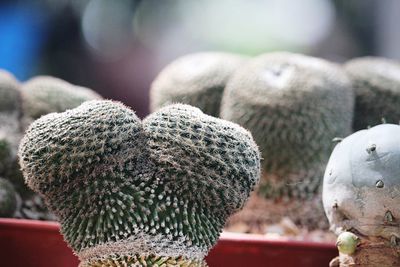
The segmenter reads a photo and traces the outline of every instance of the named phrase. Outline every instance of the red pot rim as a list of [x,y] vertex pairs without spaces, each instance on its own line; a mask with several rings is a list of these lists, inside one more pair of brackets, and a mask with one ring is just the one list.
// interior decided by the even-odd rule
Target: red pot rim
[[[237,233],[227,232],[223,232],[220,237],[218,243],[223,242],[238,242],[242,245],[250,244],[269,245],[274,245],[298,247],[313,249],[330,249],[335,248],[335,244],[330,242],[302,241],[297,240],[271,239],[267,238],[263,235],[251,234]],[[4,218],[0,218],[0,227],[17,227],[21,229],[43,231],[54,231],[59,232],[60,226],[58,222],[47,221],[31,220],[22,219]]]

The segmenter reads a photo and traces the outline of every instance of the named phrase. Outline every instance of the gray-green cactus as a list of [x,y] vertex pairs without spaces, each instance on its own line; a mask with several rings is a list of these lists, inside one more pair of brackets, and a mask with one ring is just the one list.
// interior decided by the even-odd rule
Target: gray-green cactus
[[370,126],[380,124],[383,117],[389,123],[398,123],[400,120],[400,110],[397,108],[400,104],[400,63],[389,59],[374,57],[364,57],[351,60],[344,65],[344,68],[348,74],[354,88],[356,98],[353,128],[356,130],[360,130]]
[[22,98],[23,123],[25,128],[34,120],[43,115],[54,112],[62,112],[68,109],[74,108],[86,101],[90,100],[101,99],[101,96],[92,90],[87,88],[73,85],[61,79],[49,76],[37,76],[24,83],[21,88]]
[[20,95],[18,90],[19,84],[17,80],[13,77],[13,75],[8,72],[4,70],[0,70],[0,112],[10,111],[13,112],[18,111],[20,107]]
[[0,175],[4,175],[7,171],[13,159],[12,154],[12,147],[10,143],[7,139],[7,138],[6,134],[2,131],[0,131]]
[[272,53],[259,56],[237,71],[226,87],[222,102],[221,117],[237,123],[251,131],[262,153],[263,159],[263,167],[267,179],[264,183],[264,189],[268,197],[277,197],[286,196],[298,198],[306,198],[318,191],[319,185],[322,178],[321,172],[332,148],[331,140],[337,136],[344,136],[350,133],[351,129],[353,102],[353,93],[346,77],[337,66],[320,59],[289,53]]
[[364,130],[359,131],[347,137],[336,146],[331,156],[325,172],[323,190],[323,200],[325,211],[333,231],[338,234],[348,231],[358,236],[359,247],[355,247],[355,252],[351,253],[341,251],[340,256],[341,267],[347,262],[353,263],[357,266],[400,266],[400,250],[399,245],[400,237],[399,224],[400,212],[399,208],[400,202],[400,138],[400,126],[392,124],[383,124]]
[[17,194],[13,187],[13,186],[10,182],[5,179],[0,177],[0,217],[12,217],[15,213],[17,209]]
[[238,55],[219,52],[203,52],[184,56],[176,60],[167,66],[157,77],[151,85],[150,96],[150,107],[153,112],[163,106],[175,103],[182,103],[192,105],[201,109],[205,113],[217,117],[219,113],[222,94],[228,80],[234,71],[244,62],[246,58]]
[[[281,219],[283,215],[291,218],[297,223],[312,228],[317,227],[324,218],[321,201],[314,198],[319,198],[324,168],[332,147],[332,139],[337,136],[346,136],[351,130],[354,99],[350,84],[344,72],[337,66],[324,60],[297,54],[277,52],[259,56],[251,60],[234,74],[225,89],[222,101],[221,112],[221,118],[232,121],[250,130],[260,148],[263,160],[262,165],[264,171],[259,193],[273,202],[271,206],[275,208],[263,212],[271,218],[275,217]],[[298,199],[312,199],[307,203],[313,207],[311,216],[306,216],[301,212],[305,204]],[[288,200],[286,204],[276,205],[275,201]],[[316,216],[316,209],[319,209],[320,216]]]
[[121,104],[110,101],[89,101],[74,109],[61,113],[53,113],[42,117],[31,125],[21,143],[19,152],[21,165],[28,185],[43,196],[51,209],[59,217],[65,239],[82,261],[81,266],[135,266],[147,261],[147,266],[157,266],[167,262],[174,266],[204,266],[203,258],[215,243],[228,216],[241,208],[259,177],[259,153],[250,133],[235,124],[205,115],[199,109],[186,105],[174,105],[163,108],[149,116],[141,122],[131,110]]

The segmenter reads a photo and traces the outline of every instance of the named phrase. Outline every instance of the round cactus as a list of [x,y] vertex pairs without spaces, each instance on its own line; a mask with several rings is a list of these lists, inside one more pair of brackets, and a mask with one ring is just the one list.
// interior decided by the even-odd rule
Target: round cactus
[[73,85],[63,80],[54,77],[46,76],[38,76],[33,78],[22,85],[21,91],[22,95],[22,109],[24,117],[25,128],[34,120],[43,115],[54,112],[62,112],[68,109],[74,108],[86,101],[90,100],[101,99],[101,96],[92,90],[87,88]]
[[227,217],[240,208],[259,178],[259,153],[250,133],[235,124],[204,115],[199,109],[186,105],[175,105],[166,107],[140,121],[132,111],[121,104],[110,101],[89,101],[74,109],[61,113],[53,113],[42,117],[31,125],[21,143],[19,152],[22,169],[28,185],[43,196],[51,209],[59,217],[65,239],[82,261],[81,266],[124,266],[146,262],[150,267],[169,263],[173,266],[204,266],[203,258],[215,243]]
[[262,190],[268,198],[279,198],[283,196],[298,198],[306,198],[314,195],[318,190],[323,174],[324,163],[329,156],[332,139],[337,136],[343,136],[349,134],[351,129],[353,102],[353,94],[346,76],[337,66],[320,59],[289,53],[272,53],[259,56],[237,71],[228,84],[225,90],[222,102],[221,113],[221,118],[233,121],[250,130],[261,150],[263,158],[263,168],[265,172]]
[[[266,223],[273,223],[285,216],[289,217],[297,224],[311,229],[328,226],[324,214],[320,197],[321,184],[325,165],[331,151],[333,137],[348,135],[351,130],[354,96],[349,82],[343,71],[337,66],[324,60],[302,55],[282,52],[277,52],[258,56],[251,60],[234,74],[225,89],[222,100],[221,113],[221,118],[232,121],[250,130],[260,148],[262,155],[263,176],[259,190],[259,195],[264,196],[265,200],[254,214],[265,214]],[[246,221],[252,219],[253,208],[241,216]],[[311,206],[309,210],[305,212],[304,206]],[[272,207],[267,210],[262,210],[264,206]]]
[[244,57],[233,54],[218,52],[204,52],[187,55],[176,60],[167,66],[158,76],[152,84],[150,92],[150,108],[154,111],[163,106],[175,103],[182,103],[192,105],[201,109],[205,113],[217,117],[219,113],[222,94],[228,80],[234,71],[245,61]]
[[17,194],[13,187],[13,186],[10,182],[5,179],[0,177],[0,217],[12,217],[16,211],[17,209]]
[[392,124],[382,124],[369,129],[356,132],[343,140],[336,146],[331,156],[325,172],[323,190],[323,204],[332,229],[338,234],[344,231],[351,231],[359,237],[361,245],[352,256],[341,253],[341,257],[350,258],[352,262],[359,264],[368,264],[356,266],[399,266],[400,262],[399,254],[400,250],[398,245],[400,238],[399,224],[400,212],[398,208],[400,201],[400,138],[400,126]]
[[18,111],[20,107],[20,98],[19,89],[18,91],[19,84],[12,74],[4,70],[0,70],[0,112],[9,111]]
[[354,88],[356,98],[353,128],[355,131],[363,129],[367,127],[376,125],[381,123],[382,119],[390,123],[398,123],[400,120],[400,110],[397,108],[400,104],[400,63],[388,59],[373,57],[364,57],[351,60],[345,64],[344,68],[348,74]]
[[13,157],[12,156],[12,148],[10,143],[7,138],[7,137],[3,131],[0,131],[0,175],[4,175],[7,171],[11,162],[12,162]]

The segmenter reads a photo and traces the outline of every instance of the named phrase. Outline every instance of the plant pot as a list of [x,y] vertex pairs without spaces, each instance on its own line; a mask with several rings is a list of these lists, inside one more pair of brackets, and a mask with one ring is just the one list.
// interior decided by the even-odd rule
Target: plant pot
[[[223,233],[218,243],[211,251],[207,257],[207,261],[210,267],[223,267],[227,266],[232,267],[255,266],[277,266],[284,267],[288,266],[305,267],[314,267],[328,266],[329,261],[337,255],[336,247],[332,244],[296,241],[280,241],[270,240],[258,235],[237,234],[231,233]],[[73,267],[78,265],[78,259],[67,246],[59,232],[59,224],[54,222],[49,222],[29,220],[7,219],[0,219],[0,248],[1,266],[26,267]]]

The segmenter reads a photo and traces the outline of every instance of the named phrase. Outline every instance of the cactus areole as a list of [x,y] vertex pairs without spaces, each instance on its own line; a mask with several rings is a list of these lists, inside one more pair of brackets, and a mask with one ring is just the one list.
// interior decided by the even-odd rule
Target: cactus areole
[[119,103],[108,101],[89,101],[74,109],[61,113],[53,113],[42,117],[31,125],[21,143],[19,152],[22,169],[28,185],[43,196],[51,209],[59,217],[65,239],[81,260],[81,266],[205,266],[204,257],[210,248],[215,244],[228,216],[240,209],[259,178],[260,166],[258,149],[249,132],[235,124],[205,115],[199,109],[186,105],[174,105],[163,108],[140,121],[133,111]]
[[352,232],[360,239],[354,253],[340,253],[340,266],[400,266],[400,251],[399,247],[400,237],[400,152],[400,126],[392,124],[382,124],[369,129],[359,131],[342,140],[335,148],[331,156],[325,172],[323,188],[323,204],[332,229],[337,235],[347,231]]

